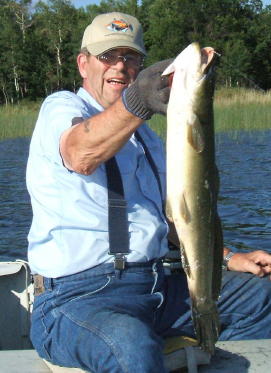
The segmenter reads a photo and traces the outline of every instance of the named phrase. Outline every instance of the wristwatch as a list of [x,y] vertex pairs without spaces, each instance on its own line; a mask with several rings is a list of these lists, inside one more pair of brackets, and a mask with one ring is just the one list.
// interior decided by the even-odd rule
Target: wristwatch
[[223,257],[222,268],[222,269],[227,270],[228,268],[228,263],[231,258],[235,253],[230,251]]

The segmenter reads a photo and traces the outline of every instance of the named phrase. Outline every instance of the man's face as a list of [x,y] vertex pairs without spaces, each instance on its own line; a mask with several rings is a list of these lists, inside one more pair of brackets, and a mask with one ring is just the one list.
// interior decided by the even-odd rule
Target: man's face
[[[94,98],[99,104],[105,108],[107,108],[111,105],[120,97],[122,92],[128,85],[134,81],[140,69],[141,56],[137,53],[127,48],[116,48],[118,49],[113,49],[97,57],[93,56],[87,56],[83,54],[79,55],[77,60],[80,73],[83,79],[83,86]],[[116,59],[115,56],[126,56],[129,58],[126,62],[120,58]],[[136,62],[138,59],[139,63]]]

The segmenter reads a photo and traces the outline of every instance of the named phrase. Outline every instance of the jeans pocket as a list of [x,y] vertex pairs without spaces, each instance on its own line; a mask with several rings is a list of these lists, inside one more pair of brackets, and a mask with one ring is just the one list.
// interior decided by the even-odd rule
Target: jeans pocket
[[[67,303],[75,302],[76,301],[93,296],[98,294],[108,287],[111,281],[112,277],[108,275],[106,276],[99,276],[86,280],[85,279],[82,283],[78,284],[78,289],[80,289],[80,293],[78,296],[78,291],[74,292],[72,292],[71,296]],[[76,289],[76,285],[74,283],[72,288]],[[64,286],[62,291],[64,290],[65,292],[65,286]]]

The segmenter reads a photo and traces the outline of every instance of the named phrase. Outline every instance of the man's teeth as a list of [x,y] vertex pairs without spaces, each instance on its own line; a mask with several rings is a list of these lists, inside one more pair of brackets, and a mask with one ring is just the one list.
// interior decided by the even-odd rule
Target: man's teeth
[[126,83],[122,80],[114,79],[109,79],[108,81],[109,83],[118,84],[124,84]]

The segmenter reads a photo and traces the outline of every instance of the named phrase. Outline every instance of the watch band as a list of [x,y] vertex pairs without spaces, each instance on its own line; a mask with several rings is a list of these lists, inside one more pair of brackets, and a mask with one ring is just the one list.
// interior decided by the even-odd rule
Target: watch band
[[231,251],[229,252],[223,257],[222,268],[226,270],[227,268],[228,270],[228,263],[231,258],[235,253]]

